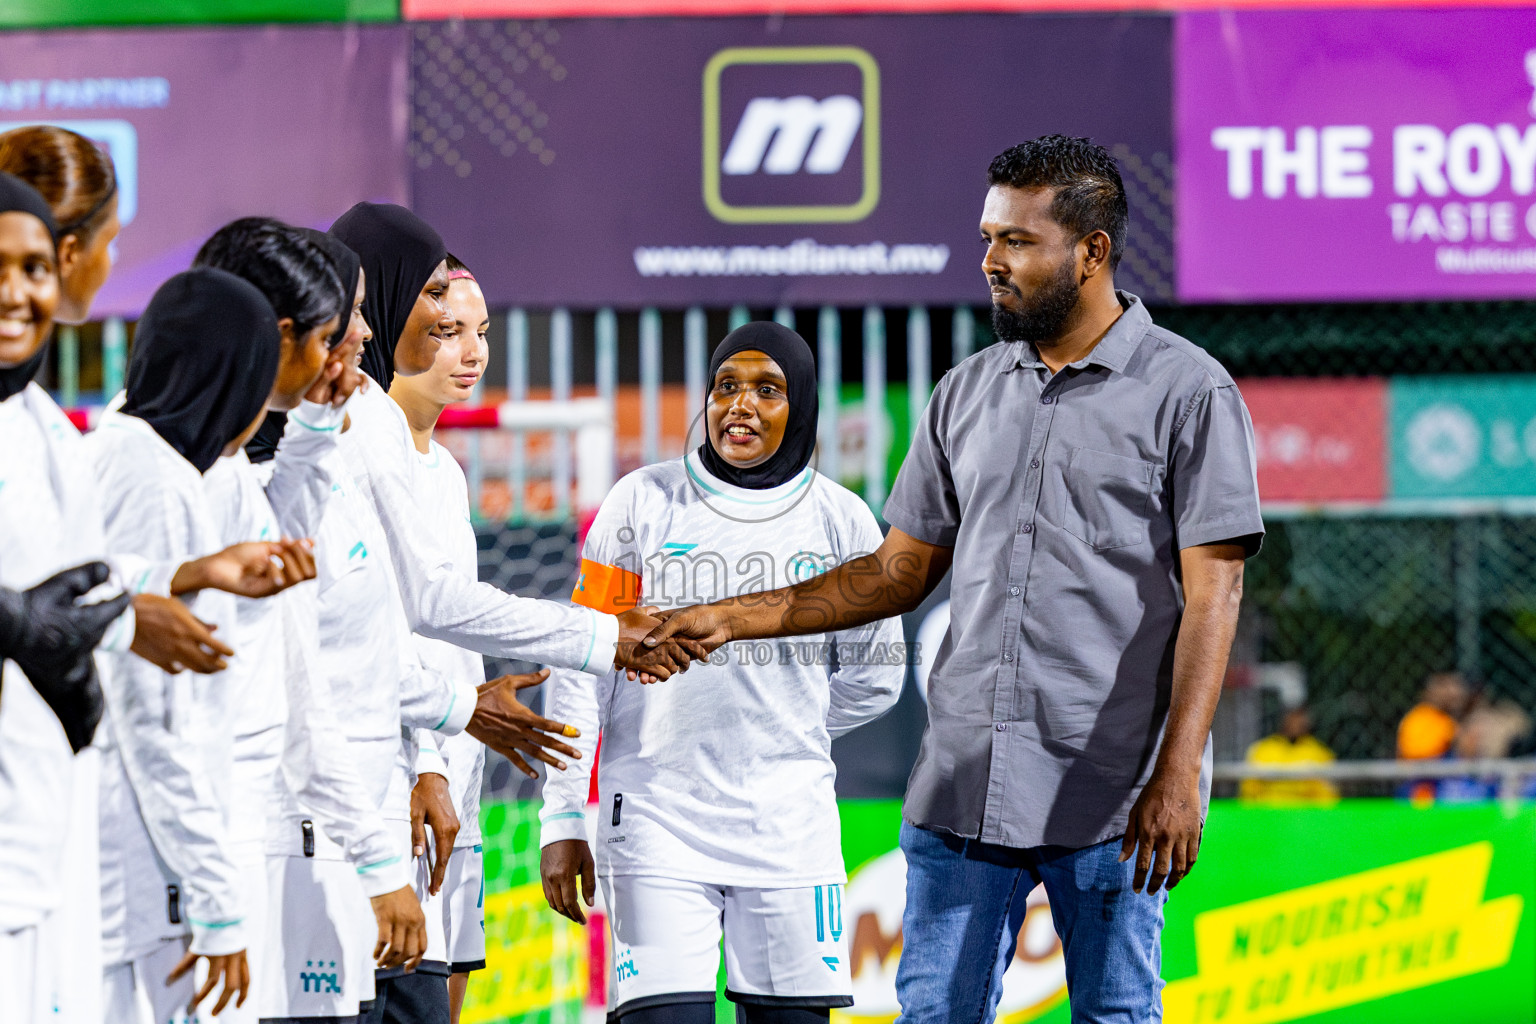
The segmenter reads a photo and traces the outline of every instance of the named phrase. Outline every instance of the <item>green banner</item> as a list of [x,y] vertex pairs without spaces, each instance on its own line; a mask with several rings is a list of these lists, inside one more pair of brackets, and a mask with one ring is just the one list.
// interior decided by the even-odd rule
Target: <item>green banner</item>
[[[1266,807],[1221,800],[1213,803],[1196,868],[1169,899],[1163,943],[1165,1024],[1523,1024],[1536,1020],[1536,804],[1483,803],[1421,807],[1390,800],[1351,800],[1329,807]],[[488,971],[475,974],[464,1024],[568,1020],[601,1018],[601,1008],[588,1003],[589,965],[602,956],[606,935],[589,934],[547,911],[537,876],[537,810],[531,805],[492,805],[486,812]],[[850,875],[844,898],[856,1006],[833,1012],[833,1024],[889,1024],[896,1019],[895,974],[902,947],[905,866],[897,847],[901,805],[895,801],[842,802],[843,851]],[[1067,1024],[1070,1018],[1061,951],[1042,892],[1033,892],[1015,956],[1004,978],[999,1024]],[[721,999],[720,1021],[734,1020],[732,1008]]]
[[279,22],[399,21],[400,0],[67,0],[8,0],[0,5],[0,28],[77,27],[111,25],[185,24]]
[[1390,382],[1391,436],[1391,495],[1396,498],[1486,498],[1536,496],[1536,377],[1525,375],[1397,377]]

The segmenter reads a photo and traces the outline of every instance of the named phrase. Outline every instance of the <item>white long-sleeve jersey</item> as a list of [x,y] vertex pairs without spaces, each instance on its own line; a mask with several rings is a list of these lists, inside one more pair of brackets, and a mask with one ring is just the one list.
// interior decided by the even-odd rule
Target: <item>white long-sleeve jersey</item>
[[[427,454],[418,453],[425,486],[417,493],[421,508],[439,532],[445,551],[454,569],[468,581],[478,580],[478,549],[471,521],[467,484],[462,468],[445,448],[433,440]],[[459,848],[482,843],[479,810],[486,747],[468,734],[438,737],[436,747],[446,767],[453,801],[461,827],[454,844]],[[422,663],[445,677],[478,685],[486,680],[483,658],[472,650],[418,634],[413,638]]]
[[[791,888],[844,881],[830,740],[886,712],[899,696],[907,657],[897,619],[888,619],[856,629],[784,640],[735,642],[665,683],[645,686],[614,670],[596,679],[562,671],[549,679],[546,716],[578,726],[584,758],[545,778],[540,843],[587,837],[585,818],[593,748],[602,729],[596,859],[603,873],[664,876],[725,885]],[[855,495],[809,468],[775,489],[746,490],[715,479],[694,454],[630,473],[609,492],[587,536],[575,599],[609,607],[638,602],[670,609],[791,585],[877,548],[883,540],[871,512]]]
[[[179,913],[193,934],[193,951],[213,955],[235,952],[249,943],[243,924],[247,911],[231,856],[232,839],[228,823],[231,717],[237,699],[223,675],[169,674],[134,655],[102,656],[107,713],[96,742],[103,752],[101,831],[104,954],[108,963],[127,961],[147,953],[168,929],[167,885],[179,886]],[[83,444],[103,497],[108,548],[177,563],[212,553],[223,547],[208,506],[202,476],[144,421],[110,411]],[[232,597],[205,590],[190,602],[193,613],[228,637],[235,617]]]
[[[24,590],[68,567],[107,556],[99,488],[80,434],[44,390],[33,384],[0,404],[0,560],[0,585]],[[76,780],[75,758],[56,717],[13,661],[4,663],[4,698],[0,702],[0,932],[33,926],[63,901],[65,852],[72,823],[60,809],[71,807]],[[126,650],[134,635],[134,618],[130,610],[113,623],[101,649]],[[94,878],[69,878],[70,887],[97,885]]]
[[420,462],[403,412],[378,384],[370,380],[350,400],[351,428],[340,441],[355,480],[374,506],[385,532],[407,619],[413,631],[488,655],[586,671],[605,671],[612,666],[618,634],[617,618],[588,609],[511,595],[460,574],[437,536],[437,528],[417,502],[417,490],[423,486]]
[[328,679],[338,707],[344,709],[342,730],[349,755],[373,805],[388,819],[409,819],[410,759],[401,757],[402,743],[409,743],[416,729],[437,729],[446,734],[460,734],[474,713],[477,694],[473,680],[454,680],[424,668],[417,658],[394,581],[388,545],[374,508],[358,487],[338,453],[326,457],[334,488],[316,539],[321,673]]
[[[290,796],[338,846],[358,871],[370,897],[399,888],[409,880],[374,800],[370,798],[342,743],[342,719],[329,678],[321,667],[317,586],[305,582],[270,599],[237,599],[233,633],[227,642],[237,651],[227,672],[238,703],[234,720],[234,838],[237,843],[299,848],[280,828],[279,815]],[[286,536],[313,537],[321,525],[335,484],[325,460],[333,454],[342,414],[314,406],[311,417],[291,416],[269,476],[251,464],[243,451],[221,459],[203,476],[210,506],[224,545]],[[274,506],[289,510],[281,523]]]

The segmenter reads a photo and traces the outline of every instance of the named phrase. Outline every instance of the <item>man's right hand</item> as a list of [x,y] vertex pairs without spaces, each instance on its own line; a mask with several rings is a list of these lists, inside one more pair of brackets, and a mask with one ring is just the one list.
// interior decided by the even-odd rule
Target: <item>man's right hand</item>
[[136,621],[136,634],[130,650],[171,674],[187,669],[204,674],[222,671],[228,666],[224,660],[235,652],[214,637],[212,632],[218,627],[199,621],[179,600],[148,594],[137,594],[133,599]]
[[538,715],[518,700],[516,691],[542,683],[549,675],[548,669],[533,673],[503,676],[481,685],[475,713],[464,730],[505,757],[520,771],[532,779],[538,775],[521,754],[526,754],[559,770],[565,770],[566,764],[549,752],[555,751],[577,759],[582,757],[581,752],[555,737],[577,738],[581,733],[576,728]]
[[[212,1011],[213,1016],[220,1014],[233,997],[237,1008],[243,1006],[248,994],[251,982],[250,972],[245,951],[241,950],[233,954],[202,957],[208,961],[208,973],[206,982],[195,994],[187,1009],[188,1018],[193,1018],[196,1007],[211,993],[222,977],[223,990]],[[167,985],[172,984],[193,969],[200,955],[188,951],[175,966],[166,980]]]
[[[553,842],[541,850],[540,869],[545,897],[551,909],[579,924],[585,924],[587,919],[581,901],[589,908],[594,905],[595,889],[595,864],[589,845],[585,840],[574,839]],[[579,876],[580,882],[580,900],[578,900],[577,880]]]
[[370,898],[378,928],[378,937],[373,956],[379,969],[388,969],[402,965],[409,974],[421,963],[427,947],[426,918],[412,887],[408,885],[391,892]]

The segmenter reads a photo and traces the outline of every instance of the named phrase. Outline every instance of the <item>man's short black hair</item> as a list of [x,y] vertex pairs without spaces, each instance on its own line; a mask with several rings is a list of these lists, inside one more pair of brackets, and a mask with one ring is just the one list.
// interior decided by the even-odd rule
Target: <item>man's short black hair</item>
[[1104,231],[1111,241],[1110,271],[1117,269],[1127,241],[1128,203],[1118,166],[1107,150],[1085,138],[1074,138],[1053,133],[1013,146],[994,158],[988,168],[989,186],[1006,186],[1023,189],[1052,188],[1056,190],[1050,209],[1054,219],[1080,240],[1095,231]]

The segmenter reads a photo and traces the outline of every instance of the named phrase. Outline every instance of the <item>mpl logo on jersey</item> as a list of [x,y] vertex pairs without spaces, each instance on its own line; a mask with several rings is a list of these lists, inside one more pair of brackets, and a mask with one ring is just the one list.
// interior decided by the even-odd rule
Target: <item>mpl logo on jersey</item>
[[878,64],[866,50],[848,46],[727,48],[709,60],[703,74],[703,197],[708,210],[720,221],[733,224],[787,224],[850,223],[864,220],[878,205],[880,194],[880,80]]

